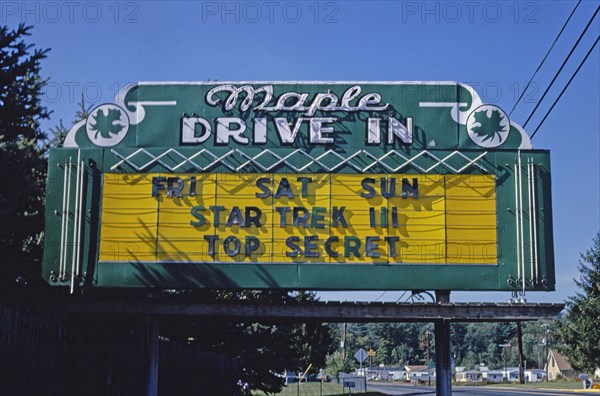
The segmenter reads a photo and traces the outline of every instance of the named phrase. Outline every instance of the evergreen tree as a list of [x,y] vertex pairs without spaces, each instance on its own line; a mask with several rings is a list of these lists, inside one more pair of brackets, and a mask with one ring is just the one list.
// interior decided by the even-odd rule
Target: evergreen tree
[[12,31],[6,26],[0,26],[0,203],[0,245],[2,249],[0,256],[0,291],[2,299],[15,295],[15,291],[25,285],[34,286],[32,289],[40,290],[42,282],[40,274],[44,219],[44,190],[47,164],[43,142],[47,136],[40,130],[40,121],[49,117],[49,111],[41,104],[42,90],[46,82],[41,75],[41,62],[46,56],[48,50],[36,49],[25,41],[32,28],[22,24]]
[[575,279],[575,283],[582,290],[567,300],[567,315],[559,324],[559,336],[566,346],[561,351],[568,359],[574,368],[591,373],[600,366],[600,231],[593,242],[592,248],[582,255],[579,266],[580,275],[579,280]]
[[60,119],[58,124],[53,127],[50,127],[51,137],[46,144],[46,148],[57,148],[62,147],[68,133],[71,127],[76,124],[86,119],[90,114],[93,104],[86,107],[85,100],[83,93],[81,97],[81,102],[78,103],[79,109],[76,111],[74,119],[70,127],[65,126],[62,119]]
[[53,127],[50,127],[49,131],[50,131],[52,137],[50,139],[46,144],[47,148],[56,148],[61,147],[69,131],[69,129],[64,124],[62,119],[60,119],[58,124]]

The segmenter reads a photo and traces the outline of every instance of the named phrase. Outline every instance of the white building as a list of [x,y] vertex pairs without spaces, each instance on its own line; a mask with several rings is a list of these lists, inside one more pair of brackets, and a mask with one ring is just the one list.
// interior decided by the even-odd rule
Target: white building
[[482,377],[483,379],[488,381],[489,382],[500,383],[504,381],[504,375],[503,371],[495,370],[490,370],[482,373]]
[[528,369],[530,370],[525,370],[524,374],[525,376],[525,380],[527,383],[532,382],[542,382],[546,378],[546,374],[545,370],[541,369]]
[[435,371],[429,369],[429,367],[425,365],[416,365],[412,366],[410,365],[405,366],[406,376],[406,382],[424,382],[430,380],[435,380]]
[[518,367],[509,367],[503,370],[502,371],[505,379],[509,382],[518,382],[519,380],[519,371]]
[[482,378],[483,373],[477,370],[463,370],[465,371],[457,372],[456,375],[456,381],[459,382],[482,382],[483,380],[483,376]]

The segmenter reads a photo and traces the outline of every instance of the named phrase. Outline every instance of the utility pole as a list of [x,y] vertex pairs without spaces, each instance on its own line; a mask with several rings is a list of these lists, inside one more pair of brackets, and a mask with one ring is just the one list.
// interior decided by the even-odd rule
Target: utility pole
[[426,329],[425,333],[426,337],[427,347],[427,362],[428,380],[428,386],[431,386],[430,366],[430,333],[429,329]]
[[344,365],[345,365],[346,359],[346,341],[347,327],[347,323],[344,322],[342,326],[342,339],[341,344],[343,360]]
[[502,344],[498,345],[502,348],[503,348],[502,354],[503,358],[503,364],[504,368],[503,379],[504,381],[504,375],[506,375],[506,379],[508,383],[509,379],[509,374],[507,373],[506,354],[506,348],[510,348],[512,344],[508,343],[506,344]]
[[518,348],[519,380],[520,384],[524,384],[525,383],[524,378],[523,357],[523,353],[522,332],[521,323],[522,322],[518,321],[516,322],[517,326],[517,332]]
[[430,345],[429,336],[429,332],[428,328],[425,332],[426,337],[427,349],[427,364],[429,367],[430,361]]
[[542,341],[543,344],[545,348],[545,360],[546,382],[549,382],[549,366],[548,368],[549,342],[550,333],[549,324],[544,322],[541,326],[545,328],[545,336]]

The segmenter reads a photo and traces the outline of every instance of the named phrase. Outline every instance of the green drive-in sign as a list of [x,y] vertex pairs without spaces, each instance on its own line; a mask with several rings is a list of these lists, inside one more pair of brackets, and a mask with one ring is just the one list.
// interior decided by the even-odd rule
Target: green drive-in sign
[[68,133],[63,148],[51,150],[50,159],[43,275],[51,285],[122,287],[198,288],[278,288],[332,290],[376,289],[381,290],[427,289],[450,290],[554,290],[549,152],[532,148],[528,135],[498,106],[483,103],[471,87],[453,82],[152,82],[135,84],[122,90],[113,103],[100,104]]

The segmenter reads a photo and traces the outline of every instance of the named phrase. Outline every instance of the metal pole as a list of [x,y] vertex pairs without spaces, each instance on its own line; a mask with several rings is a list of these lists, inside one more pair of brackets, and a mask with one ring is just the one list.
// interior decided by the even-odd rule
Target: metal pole
[[506,382],[508,382],[508,377],[506,359],[506,353],[504,347],[503,349],[503,366],[504,370],[503,377],[503,383],[506,379]]
[[549,361],[550,341],[550,331],[548,322],[541,325],[546,328],[545,329],[545,334],[546,332],[545,339],[545,357],[546,361],[545,365],[546,377],[546,382],[549,382]]
[[66,204],[64,214],[65,223],[64,240],[63,239],[64,251],[62,269],[63,281],[66,276],[67,265],[68,247],[68,240],[69,224],[70,202],[71,177],[72,167],[71,157],[69,157],[68,163],[66,169],[66,178],[67,182],[66,189]]
[[[450,354],[451,350],[450,329],[450,321],[447,319],[435,320],[435,339],[436,351],[435,355],[436,369],[436,396],[452,396],[451,370]],[[449,303],[450,297],[450,291],[436,291],[436,299],[438,303]]]
[[343,343],[342,347],[343,359],[343,363],[345,366],[346,360],[346,345],[347,327],[347,323],[344,322],[343,324],[342,337],[342,341]]
[[147,322],[148,334],[148,356],[147,379],[147,385],[146,396],[157,396],[158,392],[158,359],[159,337],[159,321],[158,317],[154,316],[148,318]]
[[81,152],[79,148],[78,151],[76,169],[75,199],[75,201],[73,216],[73,232],[72,247],[73,245],[72,254],[72,261],[70,281],[70,293],[73,295],[76,284],[76,269],[77,257],[79,253],[77,241],[78,241],[78,233],[79,215],[80,207],[79,209],[80,199],[80,188],[81,190],[80,182],[81,166],[80,162],[81,156]]
[[521,153],[519,149],[518,154],[518,161],[519,191],[519,205],[520,213],[519,211],[520,223],[520,243],[519,243],[521,251],[520,258],[521,256],[522,274],[522,298],[526,297],[525,296],[526,283],[525,264],[524,236],[524,232],[523,221],[524,217],[523,204],[522,181],[522,174]]
[[532,200],[533,206],[532,210],[533,224],[534,260],[534,269],[535,269],[534,281],[536,284],[539,280],[538,265],[538,255],[537,232],[537,221],[536,184],[536,169],[532,159],[531,168],[532,166]]
[[510,375],[507,371],[507,367],[506,358],[507,358],[506,353],[506,348],[510,348],[512,344],[508,343],[506,344],[499,344],[499,345],[502,349],[503,365],[504,369],[503,378],[503,383],[506,378],[507,383],[510,379]]
[[[521,230],[519,227],[519,215],[520,211],[519,202],[519,179],[518,162],[515,158],[514,172],[515,188],[515,221],[516,233],[516,237],[517,271],[517,287],[519,282],[521,279],[521,272],[520,239],[520,234]],[[516,294],[515,297],[519,297]]]
[[533,210],[533,203],[532,188],[533,182],[532,169],[530,157],[527,161],[528,192],[529,226],[529,237],[530,259],[530,270],[531,282],[534,286],[536,281],[535,272],[534,253],[533,224],[533,220],[535,216]]
[[430,333],[429,329],[426,329],[427,347],[427,366],[428,382],[428,386],[431,386],[430,369]]
[[69,200],[67,194],[67,179],[68,171],[70,168],[70,157],[68,163],[65,159],[63,178],[63,195],[61,217],[61,229],[59,263],[59,272],[58,276],[60,281],[64,280],[66,269],[63,269],[63,264],[65,261],[63,258],[65,254],[66,246],[66,237],[65,226],[69,227],[68,226],[68,214]]

